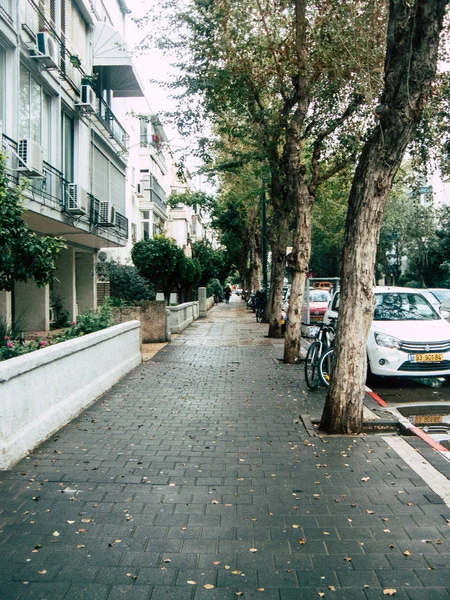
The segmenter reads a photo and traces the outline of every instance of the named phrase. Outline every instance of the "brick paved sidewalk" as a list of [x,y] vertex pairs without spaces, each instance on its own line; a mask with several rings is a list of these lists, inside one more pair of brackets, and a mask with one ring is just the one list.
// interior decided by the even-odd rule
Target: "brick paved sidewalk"
[[174,341],[115,386],[92,407],[9,471],[0,474],[0,600],[71,600],[215,600],[257,598],[264,600],[307,600],[321,597],[339,600],[379,600],[390,594],[398,600],[450,599],[449,509],[380,437],[310,437],[296,417],[305,410],[320,415],[324,392],[307,393],[301,367],[281,364],[282,341],[265,339],[266,325],[258,324],[241,302],[214,307],[206,319],[197,321]]

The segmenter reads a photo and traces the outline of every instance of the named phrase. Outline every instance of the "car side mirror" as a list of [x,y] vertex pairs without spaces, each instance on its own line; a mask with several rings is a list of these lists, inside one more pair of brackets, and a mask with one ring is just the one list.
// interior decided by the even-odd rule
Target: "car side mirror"
[[440,312],[441,316],[445,319],[448,319],[450,316],[450,312],[447,310],[440,310]]

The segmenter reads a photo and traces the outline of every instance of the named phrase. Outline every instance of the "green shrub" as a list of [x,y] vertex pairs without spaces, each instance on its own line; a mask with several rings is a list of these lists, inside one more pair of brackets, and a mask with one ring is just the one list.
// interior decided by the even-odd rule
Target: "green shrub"
[[223,288],[218,279],[211,279],[208,283],[206,287],[207,291],[207,297],[214,296],[218,296],[221,300],[223,297]]

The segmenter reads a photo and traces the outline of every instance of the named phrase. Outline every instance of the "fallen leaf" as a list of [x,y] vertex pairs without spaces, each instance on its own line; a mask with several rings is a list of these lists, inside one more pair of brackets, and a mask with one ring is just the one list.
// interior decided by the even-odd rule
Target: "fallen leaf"
[[221,564],[220,561],[213,561],[213,564],[216,565],[220,565]]
[[403,552],[403,555],[406,556],[411,556],[411,553],[407,550]]
[[408,502],[408,506],[414,506],[414,503],[412,502]]
[[241,574],[241,570],[234,570],[233,569],[232,574],[235,574],[240,575]]
[[441,539],[439,539],[441,538],[437,539],[435,543],[439,545],[443,543]]
[[370,480],[370,477],[368,476],[361,478],[361,481],[366,482]]
[[230,565],[226,565],[223,567],[227,570],[228,570],[232,567]]
[[375,514],[375,511],[374,511],[370,509],[366,509],[366,513],[369,514]]
[[292,524],[292,528],[297,529],[300,527],[298,524],[294,524],[293,526]]
[[326,531],[324,531],[323,534],[326,535],[330,535],[330,533]]
[[68,520],[67,523],[70,524],[74,524],[75,522],[76,521]]
[[81,549],[85,547],[85,546],[84,544],[80,544],[76,546],[78,547],[76,548]]
[[250,548],[249,551],[253,553],[257,552],[258,551],[257,548]]
[[385,529],[382,531],[386,533],[390,532],[390,529]]
[[82,519],[81,522],[83,523],[87,523],[91,522],[91,519]]
[[323,592],[318,592],[319,597],[322,597],[322,599],[325,595],[325,593]]
[[299,538],[299,544],[302,545],[306,544],[306,540],[305,538],[301,538],[300,540]]
[[39,574],[43,575],[47,573],[47,570],[42,570],[38,571]]
[[266,589],[264,588],[257,588],[257,589],[258,592],[262,592]]
[[392,588],[387,588],[383,590],[383,594],[386,595],[393,596],[397,591],[396,589]]
[[336,590],[335,586],[331,585],[329,587],[330,591],[336,591]]
[[196,585],[197,583],[197,582],[192,580],[188,580],[187,583],[191,585]]
[[205,584],[203,587],[206,589],[213,589],[214,587],[214,585],[210,584]]
[[243,594],[244,593],[239,591],[234,594],[237,596],[242,596]]
[[171,559],[167,558],[163,560],[164,563],[168,563],[172,562]]
[[352,561],[352,558],[349,556],[345,556],[344,559],[345,561],[350,562]]
[[58,531],[54,531],[52,535],[55,537],[59,537],[60,535]]
[[214,504],[219,504],[219,501],[217,500],[212,500],[211,503]]

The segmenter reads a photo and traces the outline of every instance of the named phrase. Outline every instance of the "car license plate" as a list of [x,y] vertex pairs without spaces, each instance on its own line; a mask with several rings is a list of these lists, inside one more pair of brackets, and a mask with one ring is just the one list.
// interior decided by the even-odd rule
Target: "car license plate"
[[418,424],[437,423],[441,423],[443,419],[443,415],[415,415],[413,418],[413,424]]
[[439,362],[443,361],[443,354],[441,353],[428,353],[426,354],[421,354],[409,355],[409,361],[412,362]]

